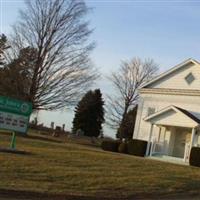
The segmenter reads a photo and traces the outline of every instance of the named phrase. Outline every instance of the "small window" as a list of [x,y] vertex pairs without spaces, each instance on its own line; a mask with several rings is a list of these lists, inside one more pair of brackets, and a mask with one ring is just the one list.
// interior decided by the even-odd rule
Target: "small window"
[[151,107],[148,108],[148,113],[147,114],[148,116],[154,114],[155,112],[155,108]]
[[189,73],[185,78],[186,82],[189,84],[191,84],[195,79],[194,75],[191,73]]

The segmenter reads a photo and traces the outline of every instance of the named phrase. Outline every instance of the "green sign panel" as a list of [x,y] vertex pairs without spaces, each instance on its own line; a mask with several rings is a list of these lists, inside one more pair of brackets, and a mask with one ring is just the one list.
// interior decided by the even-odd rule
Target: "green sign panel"
[[2,111],[18,114],[26,116],[29,116],[31,114],[32,110],[32,104],[28,102],[26,102],[19,100],[13,99],[8,97],[0,96],[0,110]]
[[27,131],[29,120],[30,115],[32,112],[32,105],[31,103],[15,99],[3,96],[0,96],[0,129],[2,129],[20,132],[24,133],[28,132]]

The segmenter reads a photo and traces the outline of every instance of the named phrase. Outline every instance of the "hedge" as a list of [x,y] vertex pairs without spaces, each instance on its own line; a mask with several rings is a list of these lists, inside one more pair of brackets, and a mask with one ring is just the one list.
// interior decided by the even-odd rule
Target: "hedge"
[[121,153],[127,153],[127,143],[126,142],[122,142],[119,146],[118,148],[118,152]]
[[200,147],[192,147],[190,154],[190,156],[189,161],[190,165],[200,167]]
[[140,156],[144,157],[146,152],[147,145],[147,141],[140,140],[136,139],[133,139],[129,141],[127,145],[127,150],[128,154],[134,155],[136,156]]
[[103,140],[101,144],[102,149],[106,151],[118,152],[118,148],[120,144],[120,141],[116,140]]
[[146,152],[147,145],[147,141],[140,140],[136,139],[131,139],[133,140],[129,140],[126,144],[125,142],[121,142],[118,140],[103,140],[101,144],[102,149],[106,151],[109,151],[122,153],[126,153],[137,156],[141,156],[144,157]]

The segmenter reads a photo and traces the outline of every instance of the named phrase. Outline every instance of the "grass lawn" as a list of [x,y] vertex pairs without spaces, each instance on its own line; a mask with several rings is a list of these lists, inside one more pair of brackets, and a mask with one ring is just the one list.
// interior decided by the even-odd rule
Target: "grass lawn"
[[[83,199],[87,200],[92,199],[122,199],[145,198],[164,198],[169,199],[186,198],[200,198],[200,168],[171,164],[132,156],[102,151],[98,149],[81,145],[69,143],[62,143],[51,141],[40,140],[40,139],[17,137],[17,148],[28,152],[31,154],[24,155],[8,153],[0,153],[0,199],[60,199]],[[0,147],[5,147],[9,146],[10,140],[10,136],[6,135],[0,133]]]

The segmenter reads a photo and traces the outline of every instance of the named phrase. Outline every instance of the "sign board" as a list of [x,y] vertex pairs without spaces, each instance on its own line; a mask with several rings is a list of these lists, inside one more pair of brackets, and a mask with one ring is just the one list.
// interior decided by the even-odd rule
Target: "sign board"
[[29,120],[29,118],[32,112],[32,105],[31,103],[15,99],[3,96],[0,96],[0,129],[2,129],[20,132],[22,133],[26,133],[27,131]]

